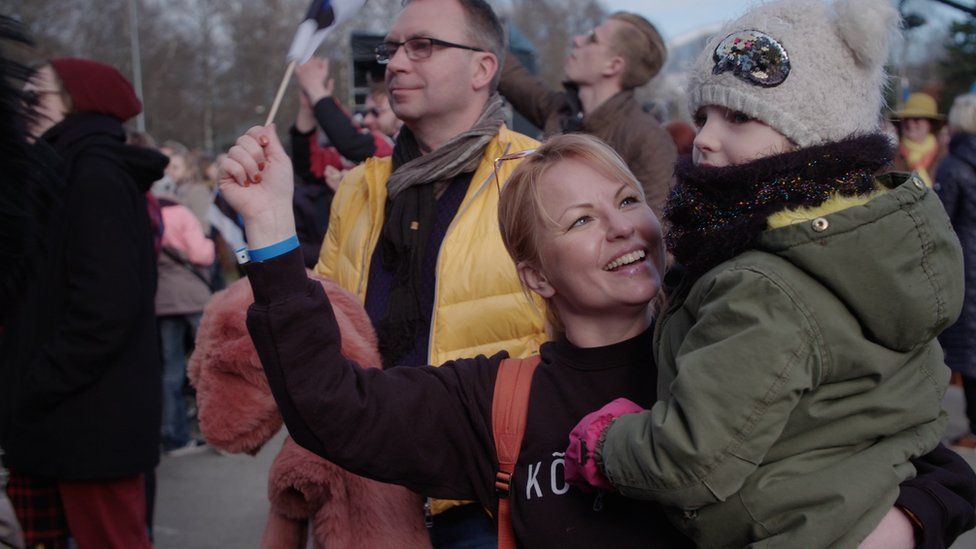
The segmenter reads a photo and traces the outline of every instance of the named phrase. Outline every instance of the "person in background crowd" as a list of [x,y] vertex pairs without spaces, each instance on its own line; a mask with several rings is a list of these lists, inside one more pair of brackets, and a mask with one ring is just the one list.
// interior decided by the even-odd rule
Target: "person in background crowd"
[[655,27],[640,15],[617,11],[588,33],[574,37],[571,50],[565,62],[566,82],[562,91],[553,90],[532,74],[510,52],[505,58],[499,90],[518,112],[544,131],[547,136],[569,132],[583,132],[593,134],[609,144],[622,156],[643,186],[649,204],[660,219],[671,180],[676,153],[674,144],[655,117],[642,109],[635,97],[635,89],[645,84],[658,74],[667,57],[665,43]]
[[[318,143],[315,118],[307,91],[299,89],[299,111],[295,123],[290,130],[293,163],[295,178],[294,210],[298,238],[301,245],[306,266],[314,267],[327,229],[331,206],[341,175],[352,163],[344,158],[335,146],[324,147]],[[329,80],[330,95],[319,98],[323,111],[329,111],[332,134],[342,138],[348,146],[348,140],[369,139],[366,135],[360,134],[331,96],[331,80]],[[299,82],[308,81],[309,64],[324,62],[317,57],[298,68],[304,79],[300,77]]]
[[[331,217],[315,272],[333,279],[361,299],[377,331],[384,367],[438,364],[453,357],[508,348],[514,357],[534,353],[544,338],[543,324],[524,299],[515,271],[498,234],[497,210],[498,190],[518,161],[502,162],[496,178],[493,162],[496,158],[535,147],[538,142],[504,128],[503,100],[496,93],[500,57],[504,50],[503,30],[490,6],[482,0],[415,0],[407,2],[377,52],[378,61],[386,63],[386,81],[394,114],[404,122],[391,158],[372,157],[344,177],[333,202]],[[434,500],[431,506],[433,543],[438,547],[493,547],[497,544],[491,522],[481,507]],[[466,310],[476,306],[481,313],[475,317]]]
[[[291,133],[293,156],[297,155],[304,142],[314,136],[316,124],[321,128],[330,144],[334,146],[339,155],[356,165],[373,156],[388,156],[392,154],[393,140],[393,133],[382,133],[377,122],[367,132],[362,132],[349,115],[332,95],[334,90],[334,81],[329,78],[329,61],[323,58],[313,57],[295,70],[300,89],[300,109]],[[323,171],[318,171],[314,176],[321,179]]]
[[163,225],[162,250],[158,265],[158,284],[155,303],[163,365],[162,410],[161,438],[163,451],[174,458],[205,449],[204,442],[192,437],[183,392],[186,376],[187,342],[194,342],[202,313],[212,293],[209,268],[214,264],[215,254],[214,242],[206,237],[198,220],[188,208],[179,203],[175,196],[159,195],[158,199],[161,207]]
[[[154,183],[152,188],[145,195],[149,217],[152,229],[154,248],[158,259],[162,249],[163,222],[161,208],[154,191],[165,192],[166,188],[171,192],[175,192],[175,186],[165,175],[162,179]],[[134,146],[153,149],[157,149],[155,139],[147,132],[142,132],[126,128],[126,143]]]
[[[0,188],[0,265],[4,265],[0,272],[0,350],[3,344],[3,335],[7,314],[16,309],[16,305],[39,266],[30,260],[43,246],[43,234],[51,220],[50,214],[57,202],[60,178],[34,156],[34,149],[28,142],[25,124],[31,112],[30,104],[36,96],[24,92],[18,87],[28,80],[31,71],[27,67],[7,57],[7,46],[32,45],[18,23],[7,16],[0,16],[0,85],[0,170],[4,175]],[[0,446],[0,546],[21,549],[25,547],[22,529],[7,494],[8,471],[3,467],[3,450]]]
[[0,441],[11,476],[8,488],[29,545],[63,543],[68,531],[79,548],[148,548],[144,475],[159,462],[161,372],[155,320],[156,263],[144,192],[163,175],[167,157],[153,150],[126,145],[123,123],[141,111],[141,104],[129,83],[113,66],[78,58],[56,58],[38,68],[24,90],[37,99],[36,115],[28,128],[38,147],[51,147],[60,157],[58,169],[66,184],[61,205],[52,215],[45,248],[35,258],[43,265],[29,281],[16,307],[7,316],[6,333],[0,353]]
[[940,146],[938,135],[946,117],[938,113],[936,101],[932,96],[921,92],[911,94],[901,110],[892,114],[892,120],[895,124],[899,135],[899,147],[894,162],[895,171],[917,172],[924,182],[931,187],[938,164],[945,155],[945,148]]
[[377,82],[372,85],[364,103],[363,120],[363,125],[372,132],[389,137],[392,143],[402,126],[402,121],[398,118],[390,105],[389,92],[384,82]]
[[[225,244],[225,248],[217,247],[218,262],[224,273],[229,273],[236,280],[239,269],[234,251],[246,246],[243,231],[243,224],[239,216],[220,194],[219,189],[214,182],[214,200],[208,211],[208,219],[215,237],[215,241],[220,240]],[[207,181],[216,182],[217,167],[226,153],[221,153],[215,157],[211,166],[204,171],[207,176]]]
[[935,180],[935,188],[944,205],[963,250],[966,285],[963,309],[958,321],[939,337],[945,353],[946,362],[952,370],[961,374],[966,403],[966,413],[969,420],[969,431],[955,443],[966,448],[976,448],[976,360],[976,93],[970,93],[956,98],[949,112],[948,123],[952,136],[945,159],[939,165]]
[[207,185],[200,164],[191,152],[181,143],[174,141],[166,141],[159,150],[171,160],[166,169],[166,174],[176,185],[175,195],[179,202],[191,210],[198,220],[206,235],[210,230],[210,225],[207,217],[210,206],[213,202],[213,188]]
[[[13,549],[25,549],[23,533],[18,520],[14,509],[7,495],[7,471],[0,464],[0,545]],[[0,449],[0,459],[2,459],[2,449]]]
[[572,432],[566,455],[566,479],[572,484],[661,503],[675,525],[701,547],[855,547],[866,539],[884,517],[893,517],[907,532],[913,517],[892,509],[900,500],[899,484],[917,473],[911,461],[938,447],[947,422],[941,404],[949,377],[936,336],[956,319],[963,300],[962,253],[937,196],[916,176],[897,174],[874,175],[888,165],[895,151],[877,123],[887,79],[888,38],[896,33],[900,16],[888,0],[781,0],[756,6],[711,37],[689,72],[689,108],[699,128],[693,155],[680,160],[666,209],[669,219],[668,248],[684,271],[658,323],[654,344],[658,375],[658,401],[650,408],[620,399],[583,418]]
[[[290,130],[293,163],[296,176],[296,192],[294,196],[294,205],[298,234],[306,264],[310,268],[315,265],[328,225],[331,205],[340,181],[348,170],[371,156],[390,156],[394,147],[390,137],[374,131],[363,132],[333,97],[334,82],[329,77],[329,62],[325,59],[314,57],[296,69],[296,77],[300,86],[299,95],[299,110],[295,123]],[[318,136],[317,125],[322,129],[324,136]],[[319,143],[320,138],[330,145],[324,146]]]
[[207,212],[207,223],[211,230],[205,235],[214,242],[215,254],[215,260],[209,267],[209,286],[215,292],[223,289],[227,286],[226,273],[235,271],[237,267],[234,251],[236,247],[232,246],[224,235],[220,228],[227,230],[229,224],[234,224],[231,220],[225,219],[217,204],[217,187],[216,183],[218,174],[217,159],[212,153],[198,152],[192,155],[196,163],[204,185],[210,190],[212,200]]
[[[293,200],[293,206],[296,223],[297,236],[301,245],[305,266],[312,269],[318,261],[324,237],[328,229],[332,202],[335,195],[335,189],[330,184],[316,183],[309,183],[306,179],[295,176],[295,192]],[[336,179],[327,177],[326,181]]]
[[693,149],[693,144],[696,134],[694,127],[682,120],[677,120],[669,123],[664,127],[676,145],[677,155],[682,156],[691,154]]

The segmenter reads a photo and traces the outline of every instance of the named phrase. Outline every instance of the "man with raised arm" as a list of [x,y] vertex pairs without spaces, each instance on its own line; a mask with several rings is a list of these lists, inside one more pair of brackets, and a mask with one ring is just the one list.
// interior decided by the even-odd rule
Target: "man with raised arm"
[[518,112],[549,135],[574,132],[590,133],[608,143],[624,160],[643,186],[648,203],[660,219],[672,176],[676,153],[675,145],[668,134],[651,114],[645,112],[635,98],[635,89],[645,84],[658,74],[664,64],[667,54],[663,39],[654,26],[641,16],[626,12],[615,12],[588,33],[574,37],[571,50],[565,61],[566,80],[563,91],[554,90],[529,72],[512,53],[506,56],[499,90]]

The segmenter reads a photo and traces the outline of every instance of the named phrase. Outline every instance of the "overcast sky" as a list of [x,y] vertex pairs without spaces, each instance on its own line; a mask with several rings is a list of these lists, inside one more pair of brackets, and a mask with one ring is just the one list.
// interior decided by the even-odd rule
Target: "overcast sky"
[[[670,40],[688,31],[696,29],[711,23],[727,21],[740,15],[760,0],[604,0],[605,6],[611,11],[619,10],[636,12],[644,16],[659,28],[666,40]],[[916,12],[927,16],[932,23],[926,27],[944,26],[948,20],[963,18],[963,13],[929,0],[908,0],[905,5],[905,12]],[[972,0],[962,0],[964,5],[973,5]]]
[[745,0],[603,0],[610,11],[630,11],[641,14],[657,26],[667,41],[683,33],[712,23],[726,21],[742,14],[753,2]]

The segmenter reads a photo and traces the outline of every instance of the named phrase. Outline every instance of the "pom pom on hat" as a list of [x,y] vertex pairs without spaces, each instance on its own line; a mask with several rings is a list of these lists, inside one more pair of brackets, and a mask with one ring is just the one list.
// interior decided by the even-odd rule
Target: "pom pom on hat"
[[837,29],[839,34],[860,64],[868,68],[881,67],[887,61],[888,51],[891,36],[898,27],[900,17],[893,5],[887,0],[837,0],[834,5]]
[[105,64],[89,60],[68,57],[51,59],[49,63],[57,74],[71,99],[74,112],[89,112],[112,116],[124,122],[140,113],[142,106],[129,81],[115,68]]
[[887,59],[890,40],[899,22],[897,13],[887,0],[839,0],[831,4],[818,0],[780,0],[755,7],[714,35],[694,65],[689,78],[689,106],[693,114],[705,105],[715,105],[742,112],[767,124],[802,148],[842,140],[850,136],[878,132],[885,83],[884,64]]

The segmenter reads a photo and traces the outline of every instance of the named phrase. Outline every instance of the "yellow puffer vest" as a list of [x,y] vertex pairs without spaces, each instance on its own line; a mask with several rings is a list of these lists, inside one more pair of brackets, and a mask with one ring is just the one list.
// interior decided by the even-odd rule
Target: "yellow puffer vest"
[[[436,366],[452,359],[507,350],[514,358],[535,354],[545,337],[542,317],[528,302],[518,280],[514,265],[502,243],[497,220],[498,189],[494,181],[493,160],[502,155],[538,146],[538,142],[502,127],[497,137],[489,143],[458,211],[444,238],[437,261],[435,299],[433,310],[428,362]],[[391,172],[391,158],[371,158],[347,175],[340,186],[332,205],[329,226],[315,271],[336,281],[364,301],[371,258],[379,238],[384,218],[387,193],[386,182]],[[518,161],[514,160],[500,164],[499,175],[504,185]]]

